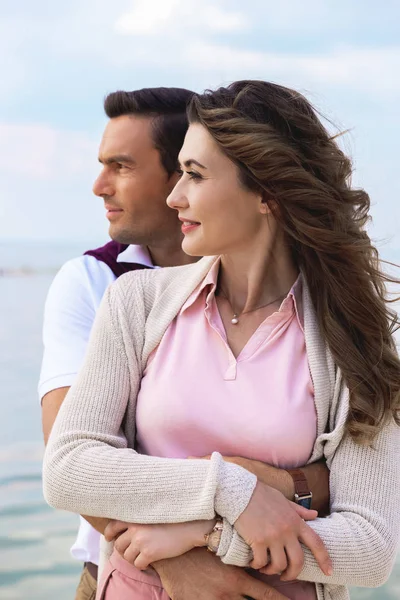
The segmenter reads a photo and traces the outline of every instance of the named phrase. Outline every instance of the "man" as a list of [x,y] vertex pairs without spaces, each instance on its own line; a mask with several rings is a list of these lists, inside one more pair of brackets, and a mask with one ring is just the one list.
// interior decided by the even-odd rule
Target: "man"
[[[42,405],[43,432],[46,443],[59,409],[82,364],[95,314],[107,286],[125,271],[140,268],[152,268],[185,264],[195,260],[184,254],[181,248],[182,234],[176,212],[167,207],[166,199],[179,178],[177,159],[187,129],[186,106],[192,94],[186,90],[174,88],[154,88],[130,92],[115,92],[105,99],[105,111],[109,119],[100,145],[99,158],[103,168],[94,185],[93,192],[103,199],[110,224],[109,231],[112,242],[65,264],[55,278],[47,297],[44,320],[44,354],[39,389]],[[252,596],[255,600],[268,597],[279,600],[282,596],[264,583],[252,578],[243,570],[223,565],[218,558],[202,550],[195,550],[181,557],[154,565],[171,598],[215,600],[222,597]],[[95,529],[82,517],[78,538],[72,549],[73,556],[85,563],[75,600],[87,600],[95,597],[100,533],[104,531],[107,520],[87,517]],[[291,476],[285,471],[239,458],[232,459],[256,473],[259,478],[282,491],[289,498],[294,496],[294,484]],[[306,474],[318,502],[322,500],[327,488],[324,468],[310,467]]]

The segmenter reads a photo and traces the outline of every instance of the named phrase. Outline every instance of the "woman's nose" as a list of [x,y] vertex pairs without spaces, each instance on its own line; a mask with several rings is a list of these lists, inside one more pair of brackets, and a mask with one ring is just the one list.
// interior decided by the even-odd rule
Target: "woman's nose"
[[172,209],[178,210],[187,206],[188,206],[188,201],[186,196],[183,192],[180,180],[173,189],[169,195],[166,200],[167,205]]

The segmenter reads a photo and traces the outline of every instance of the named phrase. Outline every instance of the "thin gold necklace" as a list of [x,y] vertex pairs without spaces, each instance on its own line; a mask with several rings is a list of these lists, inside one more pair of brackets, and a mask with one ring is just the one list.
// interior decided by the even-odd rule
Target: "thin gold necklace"
[[264,308],[284,299],[288,294],[289,292],[283,295],[268,303],[246,311],[242,311],[241,313],[237,313],[235,310],[226,294],[222,288],[219,288],[220,295],[225,298],[228,302],[232,310],[233,314],[231,321],[232,324],[235,325],[239,324],[239,318],[246,314],[253,312],[262,308]]

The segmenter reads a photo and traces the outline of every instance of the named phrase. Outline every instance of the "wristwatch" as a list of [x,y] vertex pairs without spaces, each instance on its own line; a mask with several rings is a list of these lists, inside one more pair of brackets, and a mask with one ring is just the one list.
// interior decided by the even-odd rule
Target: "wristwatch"
[[295,492],[294,498],[294,502],[310,510],[312,503],[312,499],[313,495],[309,488],[308,482],[304,473],[301,469],[292,469],[287,471],[291,476],[294,482]]
[[217,553],[218,550],[223,528],[223,522],[221,518],[218,518],[211,532],[204,535],[205,539],[207,550],[213,553]]

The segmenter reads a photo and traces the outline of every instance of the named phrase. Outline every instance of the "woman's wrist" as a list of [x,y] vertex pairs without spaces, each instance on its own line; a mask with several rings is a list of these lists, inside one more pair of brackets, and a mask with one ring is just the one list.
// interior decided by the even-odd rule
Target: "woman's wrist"
[[194,543],[195,547],[203,547],[207,546],[207,536],[212,532],[215,525],[218,519],[213,519],[211,520],[194,522],[195,526],[195,536]]
[[219,517],[218,517],[212,530],[210,533],[206,534],[205,539],[206,545],[208,550],[213,553],[218,553],[219,548],[223,531],[223,520]]

